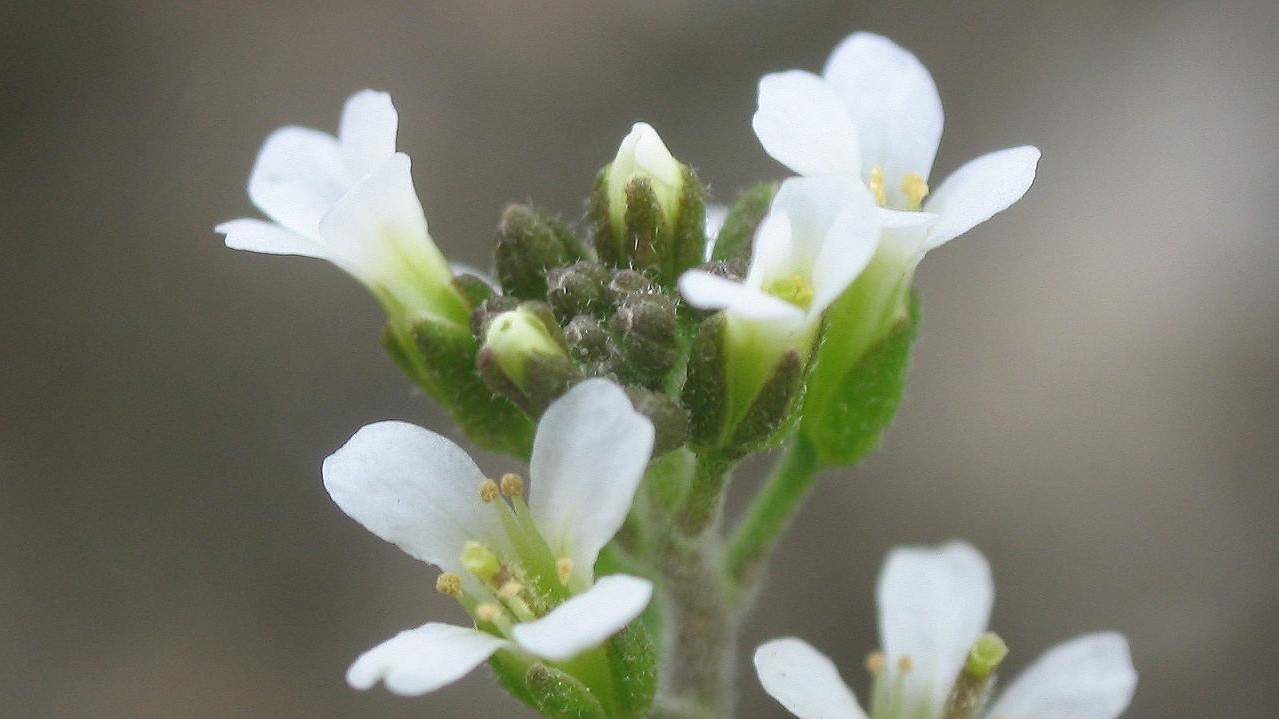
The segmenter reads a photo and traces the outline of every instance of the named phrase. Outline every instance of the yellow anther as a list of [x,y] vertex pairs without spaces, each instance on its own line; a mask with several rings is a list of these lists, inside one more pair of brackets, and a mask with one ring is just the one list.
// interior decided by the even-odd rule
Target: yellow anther
[[502,609],[497,604],[491,603],[482,603],[476,607],[476,618],[481,621],[491,623],[499,619],[502,615]]
[[481,484],[479,490],[479,494],[482,501],[486,503],[491,503],[497,499],[501,494],[498,483],[491,479],[486,479]]
[[793,275],[770,281],[765,288],[768,293],[802,309],[807,309],[811,304],[814,292],[812,285],[807,279],[799,275]]
[[508,580],[497,591],[498,598],[504,601],[511,599],[520,593],[524,588],[522,584],[514,580]]
[[898,658],[898,669],[900,673],[906,673],[912,670],[913,663],[910,657],[906,655],[904,655]]
[[907,199],[907,209],[913,211],[919,210],[922,206],[922,201],[930,192],[928,184],[922,176],[911,171],[904,176],[900,188]]
[[873,676],[878,677],[884,670],[886,666],[886,655],[880,651],[870,653],[866,658],[865,663],[866,670]]
[[455,597],[460,596],[462,587],[460,575],[445,572],[441,574],[437,577],[436,588],[439,593]]
[[882,166],[877,165],[871,168],[869,175],[868,186],[874,195],[877,203],[881,207],[887,205],[887,200],[884,188],[884,172]]
[[500,488],[503,495],[507,497],[522,497],[524,493],[524,482],[520,475],[513,473],[506,473],[501,478]]
[[565,557],[557,560],[556,565],[556,569],[559,580],[561,584],[566,586],[571,575],[574,569],[574,563],[572,559]]

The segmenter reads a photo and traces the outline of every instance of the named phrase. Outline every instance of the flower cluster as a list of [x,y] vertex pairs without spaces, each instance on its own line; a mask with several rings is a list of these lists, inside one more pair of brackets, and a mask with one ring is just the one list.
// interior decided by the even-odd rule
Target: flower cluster
[[[897,409],[919,317],[913,274],[924,255],[1018,201],[1033,181],[1040,152],[1031,146],[998,151],[970,161],[932,190],[929,179],[942,128],[941,103],[930,75],[913,55],[880,36],[857,33],[839,45],[820,76],[795,69],[762,78],[753,125],[764,150],[797,176],[744,188],[728,207],[715,205],[694,170],[674,156],[652,126],[637,122],[596,177],[579,222],[521,203],[505,208],[497,225],[492,274],[450,266],[430,236],[405,153],[396,152],[397,112],[386,94],[365,90],[347,100],[336,136],[305,128],[286,127],[268,137],[249,178],[249,197],[271,221],[236,219],[217,226],[232,249],[326,258],[365,285],[386,311],[385,349],[408,376],[446,409],[475,444],[529,461],[529,483],[513,473],[490,479],[450,440],[408,423],[383,421],[363,428],[323,463],[324,484],[339,508],[377,535],[441,571],[436,586],[469,616],[468,626],[428,623],[375,646],[351,665],[347,681],[362,690],[381,682],[397,694],[429,693],[487,662],[508,692],[549,718],[721,717],[732,714],[732,639],[770,549],[820,469],[853,464],[874,447]],[[1109,719],[1125,708],[1135,680],[1125,645],[1117,634],[1086,637],[1052,651],[987,709],[994,674],[1008,648],[985,628],[993,593],[984,559],[965,544],[901,550],[892,553],[879,583],[883,652],[871,656],[873,719]],[[785,638],[759,648],[755,663],[767,691],[800,717],[866,717],[829,662],[801,641]],[[750,453],[787,445],[787,455],[735,527],[725,532],[721,504],[733,465]]]

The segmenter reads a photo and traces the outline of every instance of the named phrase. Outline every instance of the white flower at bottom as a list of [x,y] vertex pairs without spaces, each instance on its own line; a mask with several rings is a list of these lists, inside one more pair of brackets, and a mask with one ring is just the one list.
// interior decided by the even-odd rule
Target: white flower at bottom
[[272,222],[241,217],[218,225],[214,231],[224,234],[227,247],[253,252],[305,256],[329,260],[367,286],[391,314],[413,322],[429,317],[466,325],[469,314],[459,295],[451,288],[452,272],[428,233],[426,218],[413,186],[408,155],[395,152],[398,116],[388,94],[365,89],[351,96],[345,104],[337,136],[304,127],[284,127],[271,134],[263,144],[250,176],[248,191],[251,200]]
[[[868,661],[875,677],[870,714],[863,710],[831,661],[807,643],[795,638],[776,639],[757,648],[754,665],[765,690],[799,719],[941,719],[946,701],[971,649],[987,626],[994,592],[987,563],[979,552],[965,543],[955,542],[936,548],[900,548],[890,553],[878,582],[879,625],[884,651]],[[1054,647],[1027,669],[985,709],[974,715],[994,719],[1115,719],[1129,705],[1137,680],[1124,636],[1106,632],[1081,636]]]
[[623,523],[651,454],[654,430],[619,387],[603,379],[583,381],[549,407],[539,425],[532,452],[530,499],[525,503],[523,480],[512,474],[497,482],[486,479],[466,453],[447,439],[404,422],[380,422],[365,427],[324,462],[324,484],[337,504],[366,528],[420,560],[444,569],[438,584],[441,591],[457,598],[475,620],[475,628],[432,623],[404,632],[365,653],[349,668],[348,682],[363,690],[382,680],[396,694],[422,694],[456,680],[500,650],[554,664],[588,653],[639,616],[651,598],[652,586],[646,579],[614,574],[595,581],[592,570],[599,552]]

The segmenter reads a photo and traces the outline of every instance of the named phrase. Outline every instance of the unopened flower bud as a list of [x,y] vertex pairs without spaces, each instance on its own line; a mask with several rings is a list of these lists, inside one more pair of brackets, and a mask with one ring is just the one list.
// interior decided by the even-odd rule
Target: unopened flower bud
[[571,357],[589,376],[603,376],[615,371],[618,358],[618,350],[615,342],[599,320],[585,315],[577,315],[564,327],[564,336]]
[[607,288],[608,298],[615,305],[621,304],[624,299],[632,294],[656,292],[658,289],[654,283],[642,273],[631,269],[622,269],[614,272]]
[[622,302],[612,320],[613,330],[619,334],[619,344],[627,379],[649,386],[655,385],[674,364],[679,354],[676,338],[677,321],[674,303],[663,293],[631,295]]
[[493,318],[503,313],[516,309],[521,302],[517,299],[508,295],[494,295],[481,302],[472,313],[470,326],[473,335],[482,342],[486,332]]
[[579,375],[568,355],[562,334],[549,308],[542,303],[526,302],[515,309],[498,314],[489,320],[484,331],[484,343],[477,357],[477,368],[488,386],[495,392],[506,396],[532,416],[539,416],[552,401],[563,393]]
[[653,456],[656,457],[682,445],[689,439],[689,419],[687,411],[667,395],[639,388],[627,388],[627,393],[637,411],[644,415],[653,423],[655,434]]
[[551,270],[547,275],[547,301],[560,318],[569,318],[581,314],[600,314],[607,308],[607,286],[611,279],[611,273],[601,264],[590,261],[580,261],[568,266]]
[[572,262],[585,256],[585,249],[567,223],[555,217],[546,215],[529,206],[516,204],[506,207],[499,225],[495,262],[498,280],[507,293],[523,299],[541,299],[547,293],[547,273],[552,269]]
[[680,273],[701,261],[705,247],[704,188],[690,169],[675,159],[652,127],[644,123],[637,123],[623,141],[614,160],[600,172],[591,201],[591,215],[594,228],[596,250],[602,260],[614,266],[653,269],[666,283],[673,283]]

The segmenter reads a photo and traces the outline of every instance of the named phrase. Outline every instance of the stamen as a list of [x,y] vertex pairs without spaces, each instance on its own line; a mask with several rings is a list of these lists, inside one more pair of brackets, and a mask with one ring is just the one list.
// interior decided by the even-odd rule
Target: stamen
[[913,211],[919,210],[922,206],[922,201],[930,192],[929,187],[925,179],[921,175],[911,172],[905,175],[900,186],[901,191],[906,195],[907,201],[907,209]]
[[460,597],[462,590],[461,577],[456,574],[446,572],[441,574],[437,577],[436,588],[439,593],[454,597]]
[[882,166],[877,165],[871,168],[869,179],[867,185],[874,195],[878,205],[882,207],[887,204],[887,200],[884,188],[884,172]]
[[574,569],[574,563],[572,559],[565,557],[556,560],[556,570],[559,580],[562,585],[567,586],[570,577]]
[[479,493],[481,500],[485,503],[491,503],[500,497],[500,489],[497,483],[491,479],[486,479],[480,484]]
[[502,495],[509,498],[518,497],[522,497],[524,493],[524,481],[518,474],[512,473],[507,473],[502,476],[500,486]]
[[497,596],[504,601],[508,600],[517,595],[524,589],[523,585],[517,581],[513,580],[508,580],[498,589]]
[[491,603],[482,603],[476,607],[476,618],[483,622],[492,623],[496,623],[503,613],[502,609],[499,605]]
[[885,654],[881,651],[876,651],[867,655],[865,662],[866,671],[874,677],[880,676],[886,667],[887,662]]
[[910,672],[913,666],[913,662],[908,655],[902,655],[898,660],[898,671],[904,674]]

